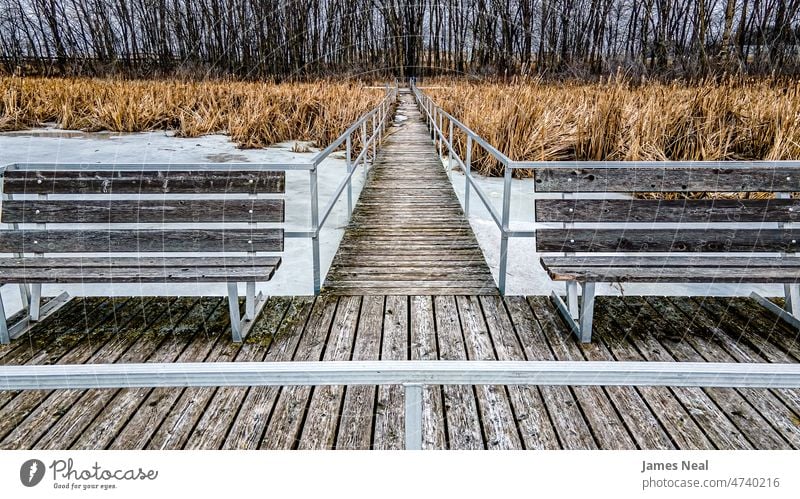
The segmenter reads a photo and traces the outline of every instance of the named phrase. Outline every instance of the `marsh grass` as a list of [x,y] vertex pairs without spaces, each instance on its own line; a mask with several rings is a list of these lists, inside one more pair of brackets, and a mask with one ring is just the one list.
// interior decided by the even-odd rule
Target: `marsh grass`
[[215,133],[228,134],[241,148],[256,148],[291,140],[325,145],[333,140],[361,115],[379,103],[383,94],[381,90],[364,88],[355,83],[326,81],[282,84],[223,81],[188,82],[165,80],[133,80],[0,77],[0,131],[22,130],[53,122],[61,128],[89,131],[136,132],[151,130],[170,130],[183,137],[194,137]]
[[[618,78],[600,83],[549,83],[530,81],[510,84],[453,82],[427,90],[437,103],[514,160],[546,161],[559,160],[697,160],[771,160],[800,158],[800,81],[778,79],[729,80],[724,82],[631,84]],[[502,175],[502,166],[477,148],[473,153],[474,169],[485,175]],[[466,139],[457,133],[459,150],[464,151]]]

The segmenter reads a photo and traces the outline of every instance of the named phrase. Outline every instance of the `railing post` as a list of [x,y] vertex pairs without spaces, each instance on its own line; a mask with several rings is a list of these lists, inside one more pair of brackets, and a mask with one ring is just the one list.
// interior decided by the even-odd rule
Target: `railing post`
[[352,213],[353,207],[352,177],[352,171],[351,150],[352,144],[351,137],[349,134],[346,140],[346,164],[348,177],[347,186],[348,221]]
[[508,238],[510,213],[511,191],[513,169],[507,161],[504,165],[505,168],[504,177],[503,202],[501,224],[501,238],[498,287],[501,295],[505,295],[506,279],[508,252]]
[[465,159],[465,192],[464,203],[465,215],[469,218],[470,210],[470,184],[471,166],[472,144],[472,139],[471,135],[467,135],[467,141]]
[[442,142],[444,134],[443,131],[443,114],[440,112],[438,112],[438,134],[437,134],[439,139],[438,144],[438,150],[440,161],[442,156]]
[[315,164],[309,172],[310,191],[311,203],[311,218],[313,235],[312,236],[313,279],[314,294],[318,295],[321,289],[320,264],[320,250],[319,237],[320,233],[319,222],[318,195],[318,189],[317,168]]
[[366,120],[362,122],[361,131],[361,135],[362,149],[364,153],[364,157],[362,165],[364,179],[365,184],[367,179],[368,146],[367,141]]
[[423,392],[423,386],[415,384],[404,385],[405,393],[405,450],[422,450],[422,422],[423,410],[422,406]]
[[454,146],[453,139],[453,124],[452,120],[449,120],[449,131],[448,164],[448,176],[451,174],[453,165],[453,150]]
[[372,137],[373,159],[373,163],[374,163],[376,156],[376,149],[377,145],[376,134],[376,114],[373,114],[371,119],[372,123]]

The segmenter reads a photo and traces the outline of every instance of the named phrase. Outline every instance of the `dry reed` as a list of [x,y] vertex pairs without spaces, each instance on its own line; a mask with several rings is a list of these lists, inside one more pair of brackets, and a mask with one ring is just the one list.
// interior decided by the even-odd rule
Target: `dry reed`
[[215,133],[227,134],[242,148],[264,147],[274,143],[291,140],[310,142],[323,146],[332,141],[362,114],[378,104],[383,95],[380,90],[365,89],[354,83],[331,82],[278,84],[223,81],[186,82],[162,80],[131,81],[95,79],[34,78],[0,77],[0,131],[21,130],[52,122],[64,129],[95,131],[135,132],[150,130],[174,130],[177,136],[192,137]]
[[[427,90],[436,102],[514,160],[725,160],[800,159],[800,81],[763,79],[746,81],[708,82],[698,84],[672,83],[650,83],[634,85],[618,80],[595,84],[533,82],[509,84],[485,83],[457,83]],[[474,169],[485,175],[502,175],[502,166],[481,151],[473,150]],[[459,135],[459,147],[463,153],[465,139]]]

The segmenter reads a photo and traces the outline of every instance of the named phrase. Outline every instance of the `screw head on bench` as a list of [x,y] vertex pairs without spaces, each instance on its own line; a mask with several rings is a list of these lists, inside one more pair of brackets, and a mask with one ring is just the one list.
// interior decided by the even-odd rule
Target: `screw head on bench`
[[252,214],[253,212],[253,210],[251,209],[247,211],[249,212],[247,213]]
[[36,209],[38,210],[35,210],[35,214],[40,214],[40,210]]
[[42,182],[42,180],[41,179],[37,179],[37,184],[41,184]]

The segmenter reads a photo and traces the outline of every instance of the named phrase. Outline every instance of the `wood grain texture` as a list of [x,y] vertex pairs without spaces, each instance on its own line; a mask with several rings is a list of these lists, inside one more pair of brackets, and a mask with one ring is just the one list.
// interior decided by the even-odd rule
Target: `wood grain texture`
[[[739,298],[599,297],[596,304],[595,341],[585,345],[574,341],[548,297],[446,296],[394,296],[270,298],[261,319],[243,346],[230,343],[226,303],[224,297],[76,299],[20,339],[0,349],[0,363],[9,364],[96,362],[174,362],[415,359],[558,360],[599,361],[800,362],[800,346],[795,333],[752,300]],[[403,448],[403,388],[398,386],[361,386],[323,390],[296,387],[146,388],[114,390],[73,390],[0,392],[0,449],[145,449],[368,448],[395,449]],[[800,427],[796,424],[800,403],[800,390],[720,389],[649,387],[492,386],[448,388],[430,385],[424,389],[423,422],[426,448],[584,449],[588,448],[705,449],[792,448],[800,447]]]
[[800,230],[784,229],[740,229],[549,229],[542,229],[537,231],[536,245],[537,251],[544,252],[748,252],[796,252],[800,247]]
[[8,194],[91,194],[198,193],[285,193],[285,172],[265,171],[246,171],[226,170],[224,166],[217,170],[208,171],[179,169],[162,171],[144,170],[145,164],[142,171],[81,171],[71,170],[39,171],[11,170],[4,173],[4,192]]
[[33,230],[0,231],[0,252],[7,253],[114,253],[137,252],[143,253],[156,252],[218,252],[283,251],[283,229],[167,229],[163,230],[149,229],[127,230],[123,229],[95,230]]
[[284,222],[285,216],[284,199],[217,199],[213,200],[201,199],[174,199],[166,198],[162,200],[121,200],[117,199],[68,201],[62,200],[11,200],[3,202],[0,220],[4,223],[186,223]]
[[642,167],[614,166],[610,167],[545,168],[534,168],[535,187],[537,192],[689,192],[694,191],[717,192],[789,192],[796,191],[800,178],[800,172],[795,168],[775,166],[755,166],[751,168],[717,168],[685,167],[669,168],[654,166]]

